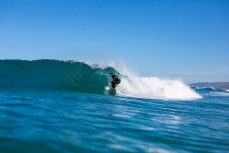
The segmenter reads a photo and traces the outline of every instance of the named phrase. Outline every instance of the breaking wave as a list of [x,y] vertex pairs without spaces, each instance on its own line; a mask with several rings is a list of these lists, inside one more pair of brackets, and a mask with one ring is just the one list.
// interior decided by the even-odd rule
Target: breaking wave
[[90,65],[83,62],[69,61],[47,60],[36,60],[32,61],[20,60],[0,60],[0,87],[8,87],[31,88],[51,89],[60,90],[82,92],[89,93],[106,94],[106,87],[110,84],[111,80],[109,73],[113,73],[121,77],[122,82],[118,85],[116,89],[117,95],[128,96],[142,98],[165,99],[194,99],[202,97],[189,87],[179,80],[175,80],[161,79],[157,77],[140,77],[127,73],[122,72],[110,66],[106,66],[102,67],[98,65]]
[[194,87],[190,87],[205,97],[228,97],[229,95],[229,90],[225,89],[216,89],[213,87],[200,87],[192,86]]

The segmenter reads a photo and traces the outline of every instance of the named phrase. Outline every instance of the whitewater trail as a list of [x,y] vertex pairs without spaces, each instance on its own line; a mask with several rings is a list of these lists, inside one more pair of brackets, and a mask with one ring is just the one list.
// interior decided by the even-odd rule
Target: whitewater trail
[[202,97],[194,91],[188,86],[183,83],[182,81],[178,80],[161,79],[156,77],[144,77],[130,76],[132,77],[124,78],[123,77],[122,82],[117,89],[117,93],[121,95],[136,97],[143,98],[164,99],[172,99],[176,100],[177,99],[197,99]]
[[180,80],[163,79],[156,77],[142,77],[132,73],[125,67],[123,66],[117,66],[113,65],[122,75],[122,81],[120,85],[118,86],[116,90],[119,95],[134,97],[141,98],[162,99],[179,100],[187,100],[196,99],[203,98],[193,90],[187,85]]

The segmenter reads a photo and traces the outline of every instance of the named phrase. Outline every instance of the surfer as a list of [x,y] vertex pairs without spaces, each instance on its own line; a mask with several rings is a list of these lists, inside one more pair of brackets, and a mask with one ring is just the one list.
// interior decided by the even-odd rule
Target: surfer
[[111,78],[112,76],[113,81],[111,82],[112,88],[115,88],[117,84],[119,84],[121,81],[117,76],[111,73],[110,74]]

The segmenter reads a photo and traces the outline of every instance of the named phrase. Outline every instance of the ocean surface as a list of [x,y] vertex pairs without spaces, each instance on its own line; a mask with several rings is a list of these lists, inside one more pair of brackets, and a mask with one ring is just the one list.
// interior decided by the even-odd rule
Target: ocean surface
[[[175,80],[163,79],[156,77],[143,77],[131,74],[124,68],[112,66],[105,66],[72,61],[42,60],[31,61],[15,60],[0,60],[0,153],[101,153],[105,152],[110,153],[123,152],[127,153],[142,152],[150,153],[191,152],[210,152],[223,153],[229,151],[229,92],[226,90],[215,90],[211,88],[201,88],[190,87],[180,80]],[[122,81],[115,91],[109,88],[109,82],[112,80],[109,76],[110,71],[120,77]]]

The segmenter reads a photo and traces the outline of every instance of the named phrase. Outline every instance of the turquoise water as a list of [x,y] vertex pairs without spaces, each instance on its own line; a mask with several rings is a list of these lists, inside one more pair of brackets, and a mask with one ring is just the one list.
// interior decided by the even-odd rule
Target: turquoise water
[[[47,85],[47,80],[43,80],[38,83],[33,77],[30,78],[21,72],[20,75],[14,71],[5,68],[2,63],[1,68],[0,84],[0,153],[7,153],[21,152],[26,153],[75,153],[82,152],[95,153],[105,152],[109,153],[114,152],[157,152],[161,153],[174,152],[228,152],[229,148],[229,92],[213,90],[200,90],[194,91],[200,94],[202,98],[190,100],[181,100],[138,98],[134,98],[117,95],[113,96],[100,92],[96,93],[94,89],[88,91],[84,89],[80,92],[78,88],[72,88],[72,85],[64,86],[56,86],[55,81]],[[104,77],[104,82],[109,82],[108,78]],[[23,86],[23,81],[27,80],[27,84]],[[31,86],[30,81],[37,82]],[[105,71],[99,68],[95,71]],[[110,67],[107,72],[111,70],[116,71]],[[13,72],[15,77],[10,77]],[[88,67],[93,72],[95,70]],[[24,68],[24,72],[29,70]]]

